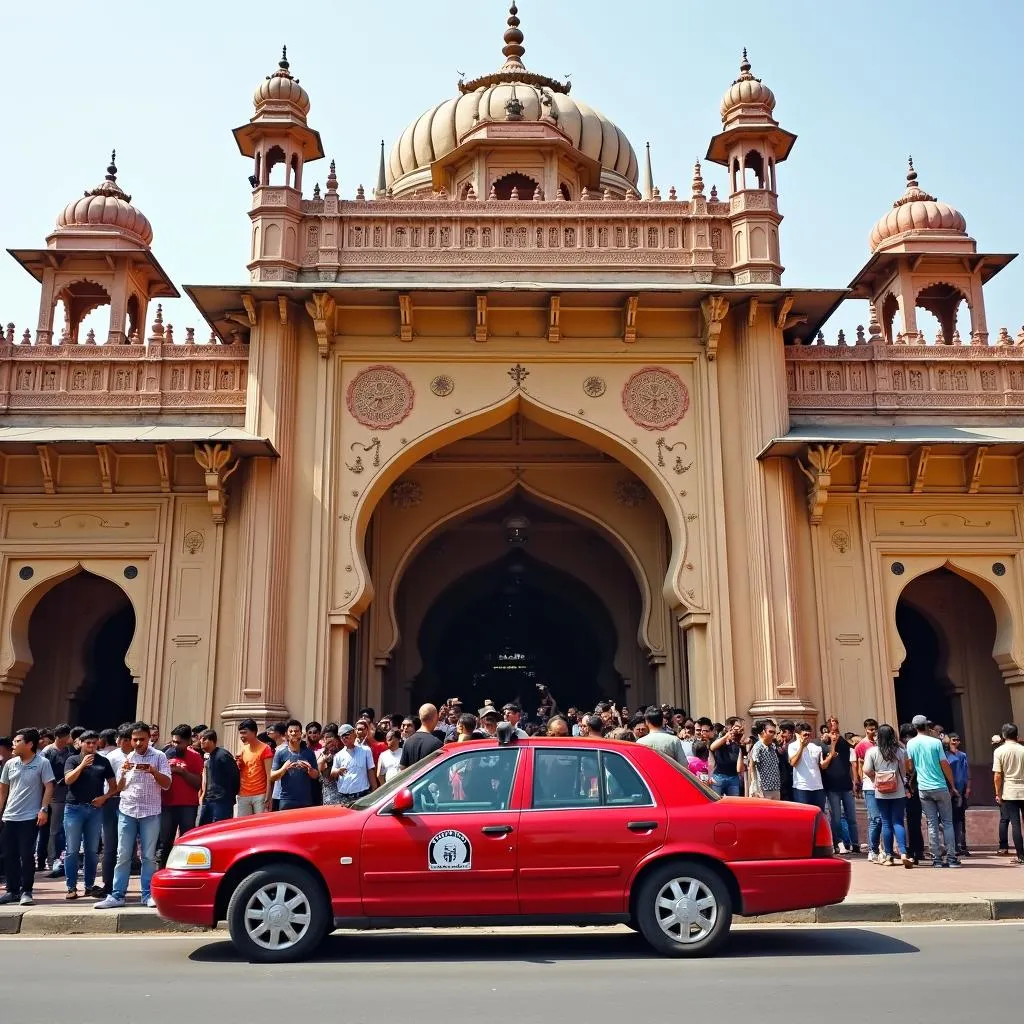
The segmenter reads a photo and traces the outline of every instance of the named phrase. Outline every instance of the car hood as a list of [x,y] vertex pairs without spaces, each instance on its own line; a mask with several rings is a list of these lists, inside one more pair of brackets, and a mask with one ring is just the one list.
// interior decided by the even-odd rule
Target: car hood
[[267,813],[230,819],[190,830],[179,842],[191,844],[201,844],[213,842],[219,839],[239,839],[248,832],[263,838],[276,833],[286,833],[291,836],[307,832],[318,832],[328,820],[333,828],[345,825],[349,820],[354,824],[362,819],[363,812],[336,805],[330,805]]

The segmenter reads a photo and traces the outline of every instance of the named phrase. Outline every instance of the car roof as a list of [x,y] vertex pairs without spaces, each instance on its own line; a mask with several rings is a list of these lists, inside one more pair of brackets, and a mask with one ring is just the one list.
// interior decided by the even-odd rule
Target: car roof
[[[523,739],[513,737],[507,746],[512,748],[566,744],[580,744],[599,748],[620,751],[637,746],[636,742],[595,737],[563,736],[536,736]],[[445,748],[471,749],[478,748],[493,748],[499,746],[497,738],[482,738],[459,742],[451,741],[444,744]]]

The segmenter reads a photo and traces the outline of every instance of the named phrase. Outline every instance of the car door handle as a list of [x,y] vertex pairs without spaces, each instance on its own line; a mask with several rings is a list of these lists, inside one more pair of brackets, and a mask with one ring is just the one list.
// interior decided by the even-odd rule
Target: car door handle
[[509,825],[498,825],[494,826],[484,826],[481,831],[484,835],[503,836],[513,833],[513,827]]
[[658,822],[654,821],[629,821],[626,827],[633,832],[646,832],[654,830],[658,827]]

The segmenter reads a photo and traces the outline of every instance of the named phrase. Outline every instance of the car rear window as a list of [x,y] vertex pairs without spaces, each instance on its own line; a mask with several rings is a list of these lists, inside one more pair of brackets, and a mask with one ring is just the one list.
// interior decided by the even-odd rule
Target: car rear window
[[532,807],[539,810],[568,808],[650,806],[654,803],[650,790],[628,760],[620,754],[609,751],[564,746],[557,749],[542,748],[535,751]]

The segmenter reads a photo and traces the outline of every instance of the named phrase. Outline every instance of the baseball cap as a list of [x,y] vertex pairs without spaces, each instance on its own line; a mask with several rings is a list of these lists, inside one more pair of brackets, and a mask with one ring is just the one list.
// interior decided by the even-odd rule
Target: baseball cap
[[492,716],[496,718],[499,717],[499,713],[494,706],[486,706],[479,709],[478,713],[478,717],[482,719],[483,718]]
[[928,720],[926,716],[922,715],[917,715],[913,717],[911,724],[916,728],[922,728],[928,726]]
[[354,727],[350,724],[344,724],[339,728],[338,733],[339,737],[343,737],[347,735],[355,732]]

